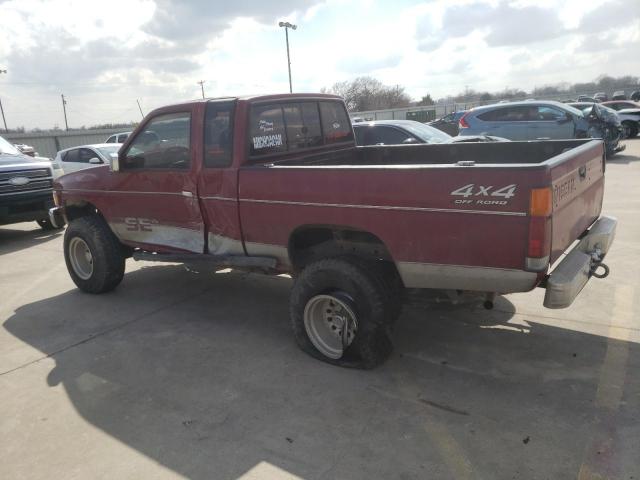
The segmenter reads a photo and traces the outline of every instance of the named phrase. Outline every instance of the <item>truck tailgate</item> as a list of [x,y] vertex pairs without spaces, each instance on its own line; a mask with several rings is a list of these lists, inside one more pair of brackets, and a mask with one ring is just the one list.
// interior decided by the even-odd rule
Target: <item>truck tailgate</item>
[[552,228],[551,263],[558,259],[562,254],[600,215],[604,190],[604,147],[602,143],[589,142],[589,143],[558,156],[551,166],[551,178],[553,197]]

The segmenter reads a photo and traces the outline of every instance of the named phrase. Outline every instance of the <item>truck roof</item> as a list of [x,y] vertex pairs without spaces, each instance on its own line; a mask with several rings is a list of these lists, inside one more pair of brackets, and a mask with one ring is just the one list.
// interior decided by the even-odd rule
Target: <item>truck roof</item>
[[344,100],[340,96],[331,94],[317,93],[282,93],[278,94],[259,94],[236,96],[210,97],[203,99],[197,99],[184,102],[180,102],[173,104],[165,105],[159,108],[175,107],[182,105],[190,105],[196,103],[205,103],[210,101],[227,100],[238,100],[251,102],[258,101],[274,101],[290,99],[316,99],[320,98],[336,100]]

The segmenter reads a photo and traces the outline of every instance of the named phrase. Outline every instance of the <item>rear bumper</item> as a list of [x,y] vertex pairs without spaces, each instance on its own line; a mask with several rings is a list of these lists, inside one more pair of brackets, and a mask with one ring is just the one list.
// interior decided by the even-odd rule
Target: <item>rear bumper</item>
[[[603,265],[608,274],[608,269],[602,262],[615,237],[617,221],[614,217],[601,216],[592,226],[576,246],[546,278],[546,292],[544,302],[545,307],[555,309],[565,308],[571,305],[574,300],[599,267]],[[606,274],[596,276],[603,278]]]

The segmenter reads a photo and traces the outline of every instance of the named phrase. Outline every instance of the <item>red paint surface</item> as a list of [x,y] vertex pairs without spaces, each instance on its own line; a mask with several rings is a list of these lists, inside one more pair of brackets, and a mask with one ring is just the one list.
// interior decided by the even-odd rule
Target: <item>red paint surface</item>
[[[602,147],[595,143],[581,155],[569,155],[569,160],[551,167],[547,164],[459,167],[452,165],[369,167],[277,167],[249,164],[247,160],[247,135],[248,113],[251,102],[295,98],[301,96],[279,95],[274,97],[238,98],[234,129],[234,161],[229,168],[206,168],[202,166],[204,102],[200,101],[158,109],[150,114],[123,146],[122,152],[150,119],[159,114],[188,111],[192,113],[191,166],[189,170],[122,172],[114,173],[104,166],[61,177],[56,185],[64,203],[87,202],[92,204],[111,222],[127,217],[155,218],[160,224],[220,235],[234,239],[286,247],[292,231],[306,225],[331,225],[365,230],[380,238],[397,261],[524,269],[529,237],[529,217],[456,212],[455,210],[480,210],[490,212],[528,213],[530,189],[557,185],[559,180],[578,175],[578,168],[589,163],[588,180],[579,180],[576,189],[553,204],[551,241],[552,259],[557,258],[600,214],[603,192],[603,173],[597,162],[602,158]],[[516,183],[515,195],[504,205],[475,205],[477,199],[492,199],[474,194],[471,205],[455,203],[465,198],[450,195],[452,191],[467,184],[497,188]],[[349,205],[356,206],[444,209],[433,211],[258,203],[249,200]],[[176,250],[162,245],[132,244],[149,249]],[[133,192],[155,192],[175,195],[146,195]],[[181,196],[184,191],[194,193],[193,199]],[[304,98],[318,98],[322,95],[309,95]],[[346,155],[357,155],[354,150]]]

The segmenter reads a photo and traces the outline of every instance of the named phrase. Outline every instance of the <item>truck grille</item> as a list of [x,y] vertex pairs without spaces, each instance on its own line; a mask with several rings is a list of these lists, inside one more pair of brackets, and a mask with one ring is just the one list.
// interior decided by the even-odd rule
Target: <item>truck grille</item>
[[24,193],[35,191],[42,191],[51,190],[53,182],[52,174],[50,169],[44,168],[45,169],[25,170],[20,170],[0,173],[0,195]]

